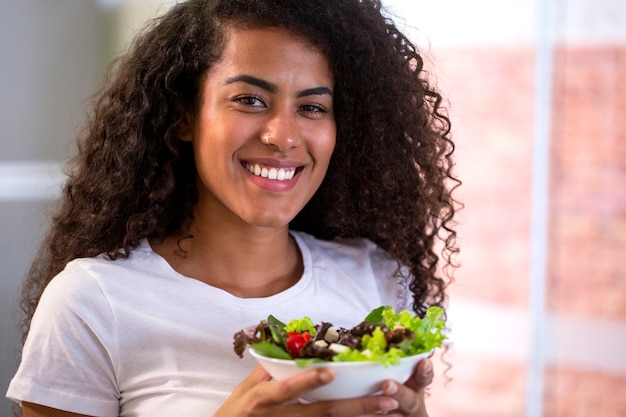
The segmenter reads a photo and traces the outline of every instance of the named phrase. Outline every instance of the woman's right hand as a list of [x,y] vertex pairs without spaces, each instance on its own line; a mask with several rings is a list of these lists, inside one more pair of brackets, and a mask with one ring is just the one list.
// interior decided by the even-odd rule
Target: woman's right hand
[[258,364],[251,374],[237,386],[231,395],[213,417],[253,417],[271,416],[292,417],[321,416],[350,417],[376,415],[397,409],[399,404],[394,398],[383,396],[371,396],[352,399],[320,402],[305,404],[298,402],[298,398],[302,396],[308,391],[331,382],[334,376],[331,369],[316,368],[281,381],[273,381],[271,376]]

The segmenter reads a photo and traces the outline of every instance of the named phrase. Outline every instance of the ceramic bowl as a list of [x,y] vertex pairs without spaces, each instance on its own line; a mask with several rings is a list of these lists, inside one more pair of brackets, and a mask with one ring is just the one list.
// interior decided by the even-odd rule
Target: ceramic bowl
[[320,367],[333,368],[335,375],[334,380],[328,384],[310,391],[305,395],[304,400],[320,401],[350,398],[372,395],[380,391],[382,382],[389,379],[404,383],[410,376],[415,366],[420,360],[429,356],[430,352],[402,358],[398,364],[385,366],[377,362],[327,362],[311,364],[303,368],[299,367],[295,361],[271,358],[260,355],[252,349],[248,349],[249,354],[256,358],[259,362],[274,379],[281,380],[302,372],[313,367]]

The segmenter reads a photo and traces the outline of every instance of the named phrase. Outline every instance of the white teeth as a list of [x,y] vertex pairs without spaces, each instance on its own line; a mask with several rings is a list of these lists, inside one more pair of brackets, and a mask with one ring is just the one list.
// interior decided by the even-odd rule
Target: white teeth
[[295,168],[277,168],[273,167],[268,169],[257,164],[246,163],[246,168],[251,174],[273,180],[283,181],[292,179],[294,177],[296,170]]

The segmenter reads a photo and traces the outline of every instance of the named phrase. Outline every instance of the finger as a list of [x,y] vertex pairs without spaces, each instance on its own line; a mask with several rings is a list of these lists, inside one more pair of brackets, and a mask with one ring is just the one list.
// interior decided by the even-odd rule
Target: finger
[[425,358],[420,361],[415,368],[413,373],[409,379],[405,384],[407,386],[415,391],[421,391],[433,382],[434,374],[432,362],[429,358]]
[[250,384],[255,385],[259,384],[259,383],[268,381],[272,379],[271,375],[266,371],[264,367],[260,365],[256,365],[256,366],[250,374],[246,379]]
[[313,403],[306,406],[308,410],[306,415],[314,415],[318,416],[323,415],[349,417],[361,417],[383,415],[393,415],[394,410],[397,411],[400,405],[396,399],[385,396],[368,396],[351,399]]
[[[241,411],[241,404],[245,405],[251,408],[255,407],[256,398],[261,398],[261,396],[254,394],[263,390],[263,384],[269,384],[271,377],[261,365],[257,365],[249,375],[234,389],[232,393],[222,405],[215,415],[218,416],[229,416],[243,414]],[[242,401],[242,398],[247,398],[247,401]]]
[[297,399],[302,396],[307,392],[331,382],[334,378],[334,372],[330,369],[322,368],[318,368],[303,372],[294,376],[268,385],[266,395],[269,402],[277,403],[282,403]]
[[256,386],[260,384],[271,380],[271,376],[267,372],[261,365],[257,365],[253,370],[234,390],[234,394],[239,393],[244,393],[249,391]]
[[267,381],[271,380],[271,376],[269,374],[261,365],[257,365],[249,375],[244,379],[240,385],[244,386],[248,389],[263,382],[267,382]]
[[392,380],[388,380],[383,383],[382,387],[383,395],[391,397],[398,401],[398,409],[407,415],[416,415],[417,412],[424,407],[424,394],[423,390],[416,391],[410,387],[405,385],[402,385],[396,381]]

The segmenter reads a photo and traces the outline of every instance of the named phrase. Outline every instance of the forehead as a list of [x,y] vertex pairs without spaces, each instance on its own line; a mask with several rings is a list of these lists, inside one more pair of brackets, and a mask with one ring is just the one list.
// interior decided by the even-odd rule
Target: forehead
[[321,49],[315,46],[306,38],[285,29],[272,27],[268,28],[253,28],[249,29],[231,28],[226,31],[225,42],[221,58],[209,73],[230,72],[248,72],[253,71],[256,76],[276,77],[287,76],[294,78],[300,73],[302,79],[307,77],[325,84],[332,84],[332,77],[328,61]]

